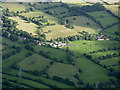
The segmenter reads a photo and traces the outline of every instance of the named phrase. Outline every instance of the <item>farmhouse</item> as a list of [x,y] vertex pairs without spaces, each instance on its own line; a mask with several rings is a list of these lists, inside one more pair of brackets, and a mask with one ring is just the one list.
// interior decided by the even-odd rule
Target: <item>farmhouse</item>
[[55,47],[59,46],[57,47],[62,47],[67,45],[67,43],[57,42],[53,42],[55,43],[50,43],[51,46]]

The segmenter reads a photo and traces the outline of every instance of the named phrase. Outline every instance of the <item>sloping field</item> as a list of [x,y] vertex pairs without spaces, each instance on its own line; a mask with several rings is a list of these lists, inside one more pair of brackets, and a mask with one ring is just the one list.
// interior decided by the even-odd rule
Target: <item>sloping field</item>
[[[82,31],[86,31],[90,33],[94,33],[98,31],[96,30],[100,27],[90,19],[84,16],[72,16],[74,17],[69,17],[68,19],[74,26],[75,27],[74,30],[78,32]],[[74,19],[75,19],[75,20],[74,21]]]
[[35,12],[23,13],[19,14],[26,17],[33,17],[44,16],[44,18],[48,19],[49,22],[53,23],[57,23],[58,19],[50,15],[46,14],[41,11],[37,11]]
[[[118,42],[116,41],[88,41],[83,40],[79,41],[73,41],[68,44],[73,45],[75,45],[75,47],[69,47],[69,49],[75,52],[78,57],[79,57],[79,54],[87,53],[98,50],[103,49],[110,47],[118,47]],[[115,46],[115,44],[116,44],[116,45]],[[108,45],[109,45],[109,46],[108,47]]]
[[9,17],[9,19],[11,19],[17,22],[18,22],[19,26],[18,24],[17,27],[19,30],[27,31],[25,32],[32,33],[34,36],[35,34],[35,30],[36,30],[38,26],[36,24],[32,23],[28,23],[24,20],[23,20],[18,17]]
[[84,57],[81,56],[81,57],[77,59],[77,67],[81,69],[83,71],[80,75],[80,78],[84,81],[85,85],[87,83],[93,84],[97,82],[107,82],[110,78],[115,79],[115,78],[108,76],[107,75],[108,71],[98,65],[97,65],[88,59]]
[[[94,18],[98,21],[100,21],[103,27],[105,27],[109,25],[113,25],[111,24],[118,22],[118,19],[117,19],[105,11],[96,11],[94,12],[89,12],[88,14],[92,16],[94,16]],[[103,13],[104,13],[104,14],[103,15]]]
[[50,33],[46,33],[47,39],[48,40],[52,39],[53,38],[63,37],[75,35],[78,33],[73,29],[74,30],[70,29],[69,29],[65,27],[62,25],[56,25],[54,26],[47,26],[43,28],[44,32],[48,32],[48,30],[52,30],[51,31]]
[[65,78],[69,78],[71,80],[75,82],[78,81],[72,76],[76,74],[77,70],[77,68],[75,66],[66,64],[59,63],[55,63],[47,70],[49,71],[47,71],[50,76],[50,77],[55,76],[61,77],[65,79]]
[[115,15],[119,16],[120,14],[119,7],[118,9],[119,5],[104,5],[107,9],[112,11]]
[[9,8],[10,11],[15,11],[13,12],[22,11],[30,7],[28,4],[28,3],[19,4],[18,2],[6,2],[2,4],[3,8]]
[[35,45],[37,46],[34,46],[35,51],[38,52],[41,50],[42,51],[46,54],[52,59],[56,58],[58,62],[59,61],[63,60],[64,63],[69,63],[68,58],[68,54],[66,52],[58,50],[58,49],[51,48]]
[[24,59],[20,62],[18,64],[23,70],[27,70],[34,71],[34,70],[41,71],[45,69],[47,65],[48,67],[49,65],[51,60],[43,57],[44,56],[41,56],[37,54],[32,54],[34,55],[30,56],[29,57]]
[[100,64],[104,65],[109,66],[113,65],[118,64],[118,60],[120,57],[119,58],[117,57],[112,57],[114,58],[105,59],[100,61]]

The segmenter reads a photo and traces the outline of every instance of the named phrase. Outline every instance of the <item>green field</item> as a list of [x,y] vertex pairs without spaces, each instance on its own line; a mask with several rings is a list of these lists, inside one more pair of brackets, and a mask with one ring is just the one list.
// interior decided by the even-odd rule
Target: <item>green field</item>
[[14,11],[14,12],[26,10],[27,8],[31,8],[30,7],[28,4],[28,3],[19,4],[18,2],[6,2],[1,5],[5,8],[9,8],[10,11]]
[[38,26],[39,25],[37,25],[33,23],[27,23],[27,21],[23,20],[18,17],[10,17],[8,18],[18,22],[19,25],[16,27],[20,30],[21,30],[25,31],[29,33],[33,33],[31,34],[35,35],[35,32]]
[[[47,38],[47,40],[56,39],[54,38],[63,37],[70,36],[78,34],[74,29],[72,30],[67,28],[62,25],[57,25],[53,26],[47,26],[43,28],[45,34],[46,34]],[[47,30],[51,30],[51,32],[49,33],[45,33],[47,32],[49,31]]]
[[[118,22],[118,19],[114,18],[113,16],[109,14],[105,11],[96,11],[94,12],[89,12],[88,14],[92,16],[94,16],[94,18],[98,21],[100,21],[103,27],[107,27],[108,25],[112,25],[114,23]],[[104,13],[104,14],[103,15],[103,13]]]
[[50,15],[43,13],[45,12],[39,11],[34,11],[36,12],[23,13],[19,14],[26,17],[33,17],[44,16],[44,18],[45,18],[51,23],[57,23],[58,19]]
[[[54,80],[43,77],[30,74],[22,71],[22,76],[28,77],[34,79],[35,80],[39,80],[39,79],[45,82],[50,84],[51,85],[55,85],[61,88],[74,88],[72,86],[59,82]],[[18,74],[18,71],[14,69],[10,69],[9,72],[9,74],[16,75]],[[7,71],[6,73],[8,73]]]
[[116,25],[108,29],[106,29],[104,33],[114,35],[116,34],[114,33],[119,31],[119,25]]
[[8,75],[3,74],[3,78],[6,78],[8,80],[14,80],[18,82],[18,83],[22,83],[28,85],[29,85],[36,88],[49,88],[49,87],[44,85],[40,83],[38,83],[34,81],[29,80],[17,77],[15,77]]
[[98,65],[97,65],[88,59],[82,56],[81,57],[77,59],[77,67],[81,69],[83,72],[79,75],[82,80],[83,80],[85,84],[88,83],[93,84],[97,82],[100,82],[98,83],[103,82],[107,82],[110,78],[114,79],[112,77],[108,76],[107,75],[108,71]]
[[68,54],[66,52],[58,50],[58,49],[51,48],[35,45],[37,46],[34,46],[35,51],[38,52],[41,50],[42,51],[48,55],[50,55],[48,56],[52,59],[56,58],[58,62],[59,61],[63,60],[64,63],[69,63],[68,58]]
[[100,52],[92,54],[90,55],[95,59],[96,57],[96,59],[101,56],[107,56],[105,55],[109,54],[113,55],[113,53],[118,53],[118,51],[114,50],[109,50],[111,51],[101,52]]
[[119,5],[104,5],[107,9],[112,11],[115,15],[119,16],[120,14],[119,7],[118,9]]
[[[77,45],[74,47],[69,47],[70,50],[74,51],[76,56],[79,57],[80,54],[87,53],[98,50],[103,49],[110,47],[118,47],[118,42],[116,41],[88,41],[83,40],[79,41],[75,41],[68,43],[71,45]],[[116,45],[115,46],[115,44],[116,44]],[[109,45],[109,46],[108,47],[108,45]],[[65,48],[65,47],[64,46],[64,48]]]
[[44,57],[37,54],[33,54],[33,55],[28,57],[24,59],[20,62],[18,63],[18,67],[19,66],[24,70],[30,71],[28,70],[32,71],[37,70],[37,71],[41,71],[45,69],[47,65],[48,67],[50,65],[50,61],[52,60],[45,58]]
[[65,79],[66,78],[68,78],[74,82],[77,82],[77,80],[75,79],[76,78],[72,76],[75,75],[77,71],[77,68],[75,66],[71,65],[64,64],[60,63],[55,63],[47,70],[49,71],[47,71],[50,76],[50,77],[55,76],[61,77]]
[[118,64],[118,57],[113,57],[113,58],[101,60],[100,63],[100,64],[104,65],[109,66],[113,65]]
[[[96,33],[98,28],[100,27],[90,19],[84,16],[72,16],[74,17],[69,17],[68,19],[74,26],[75,27],[74,30],[78,32],[85,31],[89,32],[90,33]],[[72,20],[75,18],[76,18],[76,20]],[[89,25],[86,24],[89,23]]]

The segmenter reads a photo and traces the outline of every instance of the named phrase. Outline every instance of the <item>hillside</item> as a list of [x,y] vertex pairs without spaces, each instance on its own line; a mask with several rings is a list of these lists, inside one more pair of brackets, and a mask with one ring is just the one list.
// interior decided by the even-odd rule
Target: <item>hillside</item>
[[120,47],[118,42],[120,41],[119,24],[119,18],[118,14],[116,10],[119,7],[114,3],[108,5],[98,0],[97,2],[92,0],[76,0],[72,0],[68,2],[68,0],[64,0],[61,2],[44,2],[26,2],[9,2],[3,3],[2,7],[3,7],[1,20],[3,21],[2,30],[2,40],[0,43],[2,54],[2,67],[3,69],[1,79],[4,81],[2,82],[3,88],[33,88],[31,89],[40,88],[52,89],[55,88],[74,88],[72,89],[81,88],[112,88],[112,89],[116,88],[120,88],[119,83],[120,83],[119,79],[120,73],[119,69],[120,63],[119,59],[120,57]]

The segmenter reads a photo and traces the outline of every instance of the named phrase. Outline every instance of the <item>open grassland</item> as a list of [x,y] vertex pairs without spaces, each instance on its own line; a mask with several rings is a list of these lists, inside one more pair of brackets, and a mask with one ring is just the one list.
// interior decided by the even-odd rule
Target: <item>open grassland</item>
[[105,33],[108,34],[106,33],[111,34],[116,34],[114,33],[119,31],[119,25],[114,25],[116,26],[112,26],[111,28],[106,29],[104,33]]
[[[70,29],[69,29],[65,27],[62,25],[56,25],[54,26],[47,26],[43,28],[45,34],[46,34],[47,38],[47,40],[54,39],[59,37],[63,37],[75,35],[78,33],[73,29],[74,30]],[[47,30],[51,30],[51,32],[49,33],[45,33],[47,32],[49,31]]]
[[79,57],[79,54],[87,53],[98,50],[103,49],[105,49],[109,47],[118,47],[118,42],[116,41],[88,41],[82,40],[80,41],[73,41],[69,43],[71,45],[75,45],[75,47],[69,47],[69,49],[75,52],[75,55]]
[[3,55],[7,53],[10,53],[15,49],[11,48],[6,48],[2,53]]
[[69,78],[71,80],[75,82],[76,82],[78,81],[74,78],[76,77],[72,77],[76,74],[77,70],[77,68],[75,66],[61,63],[55,63],[47,70],[49,71],[47,71],[50,76],[50,77],[55,76],[61,77],[65,79],[65,78]]
[[49,7],[50,8],[56,6],[60,6],[61,4],[62,3],[57,3],[56,1],[56,3],[44,4],[39,4],[35,6],[36,9],[40,9],[41,10]]
[[[59,82],[54,80],[43,77],[30,74],[22,71],[22,76],[31,78],[31,79],[35,80],[39,80],[39,79],[45,82],[50,84],[51,85],[55,85],[61,88],[74,88],[72,86]],[[18,71],[14,69],[10,69],[9,72],[4,72],[7,73],[14,75],[18,75]]]
[[[96,11],[94,12],[89,12],[88,14],[92,16],[94,16],[94,18],[98,21],[100,21],[103,27],[105,27],[109,25],[113,25],[111,24],[118,22],[118,19],[117,19],[105,11]],[[103,15],[103,13],[104,13],[104,14]]]
[[58,49],[51,48],[35,45],[37,46],[34,46],[35,51],[38,52],[41,50],[42,51],[46,54],[52,59],[56,58],[58,62],[59,61],[63,60],[64,63],[69,63],[68,58],[68,54],[66,52],[58,50]]
[[10,75],[3,74],[3,76],[2,77],[7,79],[8,80],[13,80],[19,82],[17,83],[22,83],[33,87],[36,88],[49,88],[49,87],[44,85],[40,83],[38,83],[34,81],[29,80],[17,77],[10,76]]
[[18,63],[18,67],[19,66],[24,70],[30,71],[28,70],[32,71],[37,70],[37,71],[41,71],[45,69],[47,65],[48,67],[50,64],[50,59],[48,59],[44,57],[37,54],[33,54],[33,55],[28,57],[24,59],[20,62]]
[[13,12],[22,11],[26,9],[31,7],[27,4],[29,3],[24,2],[23,4],[19,4],[18,2],[6,2],[2,4],[2,7],[5,8],[9,8],[10,11],[15,11]]
[[112,68],[120,73],[120,63],[119,65],[113,66],[108,67],[108,69]]
[[[74,17],[69,17],[68,19],[74,26],[75,27],[74,30],[78,32],[85,31],[89,32],[90,33],[94,33],[98,31],[96,30],[100,27],[90,19],[84,16],[72,16]],[[75,20],[74,21],[74,19],[75,19]]]
[[51,23],[57,23],[58,21],[58,19],[50,15],[43,13],[45,12],[39,11],[34,11],[36,12],[23,13],[19,14],[26,17],[33,17],[44,16],[44,18],[45,18]]
[[2,61],[3,65],[3,69],[7,69],[12,65],[17,62],[21,60],[25,57],[26,57],[26,55],[29,51],[24,49],[23,50],[16,54],[11,56],[8,58]]
[[100,57],[101,56],[106,56],[108,54],[114,55],[112,54],[117,53],[119,52],[115,50],[109,50],[111,51],[101,52],[100,52],[92,54],[90,55],[95,59],[96,57],[96,59]]
[[83,2],[65,2],[71,7],[77,6],[81,7],[85,5],[85,6],[88,5],[94,5],[89,3]]
[[19,25],[16,27],[20,30],[21,30],[25,31],[29,33],[33,33],[31,34],[35,35],[35,30],[37,29],[38,25],[35,24],[30,22],[31,23],[28,23],[24,20],[23,20],[18,17],[9,17],[9,19],[11,19],[17,22],[18,22]]
[[118,9],[119,5],[104,5],[107,9],[112,11],[115,15],[119,16],[120,14],[119,7]]
[[108,66],[110,66],[118,64],[118,61],[120,57],[112,57],[114,58],[105,59],[100,61],[100,64]]
[[111,79],[116,79],[109,76],[107,76],[108,72],[108,71],[98,65],[97,65],[88,59],[82,56],[81,57],[77,59],[77,67],[81,69],[83,72],[78,76],[80,76],[80,80],[81,78],[84,82],[84,84],[88,83],[93,84],[97,82],[106,82],[110,79],[113,78]]
[[48,11],[52,11],[53,12],[53,16],[58,18],[62,18],[64,16],[70,16],[70,13],[68,9],[64,7],[57,7],[55,8],[44,10],[44,12]]

